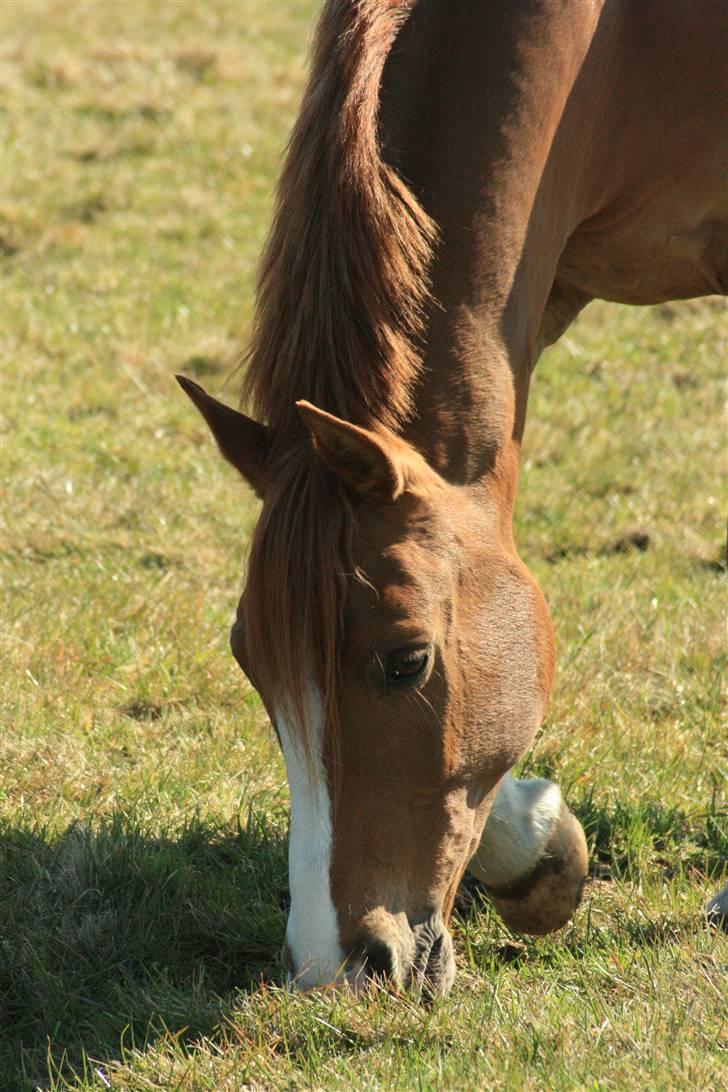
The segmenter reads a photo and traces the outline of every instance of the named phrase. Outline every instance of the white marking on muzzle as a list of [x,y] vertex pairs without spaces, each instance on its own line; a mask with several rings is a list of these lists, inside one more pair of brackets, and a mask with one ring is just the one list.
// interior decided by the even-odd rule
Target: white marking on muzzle
[[471,869],[485,884],[497,889],[507,886],[529,875],[540,861],[561,810],[562,798],[558,785],[545,779],[517,780],[507,773],[501,782],[478,849],[471,862]]
[[289,879],[291,902],[286,937],[293,964],[292,984],[303,989],[330,983],[343,976],[344,953],[339,945],[337,915],[331,897],[330,874],[332,847],[331,807],[322,754],[324,725],[322,702],[317,690],[311,686],[307,694],[308,708],[309,756],[307,760],[300,737],[290,716],[276,715],[275,720],[286,764],[291,798],[289,854]]

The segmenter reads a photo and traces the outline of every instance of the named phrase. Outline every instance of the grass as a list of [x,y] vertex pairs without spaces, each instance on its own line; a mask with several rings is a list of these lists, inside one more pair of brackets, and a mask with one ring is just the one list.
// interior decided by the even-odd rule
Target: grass
[[561,663],[550,717],[522,768],[557,778],[586,827],[596,875],[572,927],[539,942],[511,936],[479,896],[464,901],[454,924],[460,975],[451,997],[427,1010],[404,997],[290,996],[276,958],[285,926],[287,791],[283,767],[257,698],[228,655],[227,635],[257,504],[223,464],[171,376],[182,369],[233,400],[229,376],[249,320],[254,266],[264,236],[281,151],[298,102],[315,3],[176,2],[29,2],[3,6],[3,481],[2,734],[0,738],[0,1088],[96,1089],[391,1088],[720,1088],[727,1082],[726,939],[703,927],[700,907],[726,870],[723,567],[726,472],[722,412],[726,308],[715,299],[639,311],[594,304],[539,365],[531,402],[516,531],[522,552],[546,590],[555,618]]

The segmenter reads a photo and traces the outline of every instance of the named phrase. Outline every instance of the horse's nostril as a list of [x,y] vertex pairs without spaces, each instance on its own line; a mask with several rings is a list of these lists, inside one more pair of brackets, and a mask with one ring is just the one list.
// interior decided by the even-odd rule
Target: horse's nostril
[[392,950],[386,942],[369,938],[363,945],[363,955],[367,971],[370,976],[388,978],[392,977],[394,962]]

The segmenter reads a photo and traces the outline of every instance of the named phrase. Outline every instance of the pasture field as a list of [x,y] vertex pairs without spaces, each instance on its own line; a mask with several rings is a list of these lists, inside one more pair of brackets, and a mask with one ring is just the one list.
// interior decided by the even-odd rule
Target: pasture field
[[463,898],[453,925],[460,976],[450,997],[427,1009],[407,997],[288,994],[277,958],[285,927],[287,790],[283,766],[259,703],[228,653],[227,637],[257,503],[220,459],[194,410],[171,378],[180,369],[234,402],[233,366],[249,320],[256,262],[269,218],[272,186],[301,91],[305,53],[317,4],[305,2],[5,0],[2,10],[3,491],[2,730],[0,737],[0,1089],[478,1089],[716,1089],[728,1086],[727,939],[705,928],[700,909],[725,874],[728,843],[725,805],[726,725],[722,702],[726,470],[723,420],[726,309],[717,299],[639,310],[593,304],[536,370],[518,509],[517,541],[548,595],[555,621],[561,662],[550,716],[521,769],[556,778],[588,833],[595,874],[573,924],[557,937],[535,941],[510,935],[478,893]]

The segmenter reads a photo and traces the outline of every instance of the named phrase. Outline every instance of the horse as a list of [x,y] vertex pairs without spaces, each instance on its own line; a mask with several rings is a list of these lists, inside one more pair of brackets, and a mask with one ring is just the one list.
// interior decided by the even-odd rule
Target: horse
[[[589,861],[583,831],[551,780],[516,780],[510,773],[543,721],[554,675],[554,642],[546,599],[515,548],[512,521],[530,378],[539,355],[593,298],[642,305],[727,291],[728,281],[727,7],[708,0],[512,0],[454,4],[441,0],[326,0],[316,30],[310,76],[280,178],[271,232],[261,260],[255,313],[242,390],[241,412],[222,404],[189,379],[177,377],[209,425],[221,452],[263,501],[230,640],[233,654],[261,697],[284,752],[291,799],[289,870],[291,900],[283,956],[291,981],[301,988],[332,984],[361,988],[370,978],[445,995],[456,975],[449,921],[460,880],[469,866],[512,928],[540,934],[564,926],[577,906]],[[728,911],[728,887],[715,899],[715,914]]]

